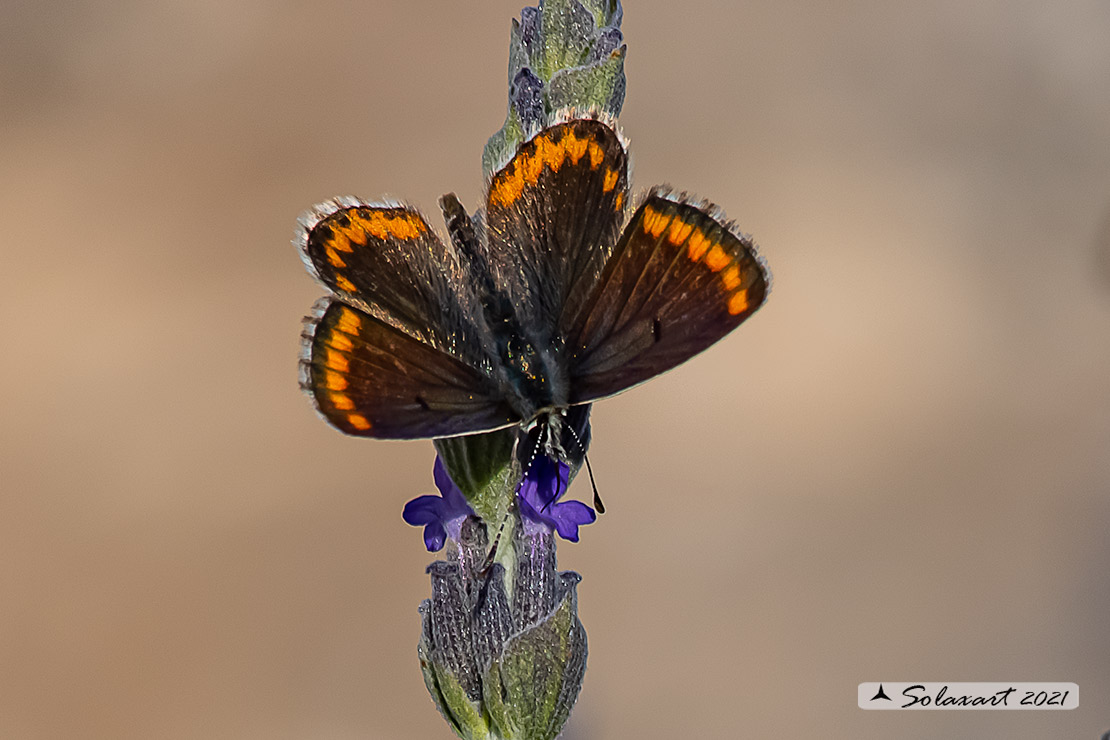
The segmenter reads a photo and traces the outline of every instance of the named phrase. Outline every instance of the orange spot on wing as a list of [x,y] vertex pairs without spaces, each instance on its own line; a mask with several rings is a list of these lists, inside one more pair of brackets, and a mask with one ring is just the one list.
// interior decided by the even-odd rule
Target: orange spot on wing
[[740,271],[738,266],[734,264],[725,269],[721,277],[725,291],[730,291],[739,286],[741,281],[740,276]]
[[387,220],[386,225],[391,234],[395,237],[404,240],[409,240],[417,238],[423,230],[424,226],[422,220],[410,215],[405,215],[392,218]]
[[624,202],[624,193],[619,191],[615,199],[614,210],[619,211],[623,208]]
[[338,273],[335,277],[337,285],[341,290],[352,293],[356,291],[356,286],[344,276]]
[[343,232],[334,231],[330,239],[325,242],[326,246],[330,246],[333,249],[338,251],[350,253],[353,249],[347,236]]
[[[332,228],[335,233],[335,242],[343,241],[343,246],[334,245],[336,249],[342,252],[350,252],[352,244],[362,245],[366,243],[366,234],[365,225],[360,218],[359,213],[352,209],[332,216]],[[338,216],[346,215],[347,226],[342,226],[336,222]]]
[[554,172],[558,172],[565,160],[566,152],[562,147],[554,143],[549,137],[545,136],[538,139],[536,156],[548,167]]
[[544,161],[542,157],[535,154],[523,154],[522,152],[518,160],[517,165],[522,175],[523,180],[529,185],[534,186],[538,181],[539,177],[543,170],[544,166]]
[[739,290],[730,297],[728,305],[728,310],[731,315],[736,315],[744,311],[748,308],[749,304],[747,297],[747,290]]
[[668,241],[674,245],[681,245],[690,235],[694,229],[694,226],[676,218],[671,224],[668,235]]
[[520,197],[524,187],[524,181],[519,168],[514,166],[512,171],[504,170],[491,187],[490,200],[496,204],[504,206],[510,205]]
[[728,265],[731,261],[730,256],[721,248],[719,244],[714,244],[710,249],[705,259],[705,263],[710,270],[714,272],[718,272]]
[[347,380],[342,374],[328,370],[324,375],[324,387],[330,391],[342,391],[347,389],[349,384]]
[[362,321],[360,317],[355,312],[348,309],[342,309],[336,325],[338,330],[351,335],[357,335],[360,330]]
[[708,250],[712,243],[703,233],[700,229],[695,229],[691,235],[687,243],[688,256],[692,261],[696,262],[700,260]]
[[590,142],[586,139],[578,139],[573,132],[568,130],[560,143],[569,155],[573,164],[577,165],[580,160],[585,154]]
[[645,232],[656,238],[660,236],[670,222],[670,217],[647,206],[644,211],[643,218],[643,224]]
[[350,352],[353,347],[353,344],[349,336],[341,332],[333,332],[328,338],[328,344],[338,350],[345,352]]
[[348,414],[346,418],[349,424],[360,431],[364,431],[371,428],[370,422],[363,416],[359,414]]
[[346,214],[349,226],[340,230],[339,226],[334,227],[340,231],[352,244],[365,245],[367,237],[365,226],[358,211],[354,209],[349,209]]
[[349,372],[349,362],[346,356],[339,351],[329,347],[325,351],[325,365],[328,369],[345,374]]
[[335,267],[340,268],[346,267],[346,264],[335,250],[329,244],[325,249],[327,259],[330,264]]
[[355,406],[354,402],[346,395],[339,393],[333,393],[328,395],[331,402],[335,409],[346,411],[353,410]]
[[380,212],[374,211],[362,219],[362,227],[366,233],[380,240],[384,240],[388,237],[389,231],[386,219]]
[[589,153],[591,170],[596,170],[600,165],[604,159],[604,153],[601,147],[594,141],[589,141],[588,148]]
[[603,182],[603,192],[611,192],[616,185],[619,176],[619,172],[615,170],[607,169]]

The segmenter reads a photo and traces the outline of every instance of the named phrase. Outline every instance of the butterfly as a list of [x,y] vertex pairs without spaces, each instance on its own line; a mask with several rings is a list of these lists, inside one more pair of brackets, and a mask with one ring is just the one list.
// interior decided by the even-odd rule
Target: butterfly
[[346,434],[387,439],[443,438],[518,426],[522,438],[530,433],[548,456],[567,461],[573,447],[584,448],[590,403],[631,388],[682,363],[724,337],[765,303],[771,275],[751,240],[738,232],[717,207],[656,186],[631,209],[627,145],[612,120],[599,115],[569,116],[537,132],[488,180],[484,207],[471,217],[453,193],[440,200],[450,240],[442,240],[417,208],[398,202],[367,202],[346,196],[327,201],[301,216],[296,241],[306,267],[332,294],[318,301],[306,321],[300,365],[300,382],[325,420]]

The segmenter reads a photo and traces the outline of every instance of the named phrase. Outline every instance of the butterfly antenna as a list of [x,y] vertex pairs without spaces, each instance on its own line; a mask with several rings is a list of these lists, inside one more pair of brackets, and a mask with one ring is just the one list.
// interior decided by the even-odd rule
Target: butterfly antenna
[[538,435],[532,452],[528,458],[528,462],[522,474],[522,479],[527,476],[538,454],[542,440],[542,434]]
[[597,488],[593,472],[587,454],[579,436],[572,426],[565,427],[570,431],[577,445],[583,452],[583,457],[589,476],[593,493],[593,502],[598,514],[605,514],[605,508]]
[[593,492],[593,500],[594,506],[598,514],[605,514],[605,508],[598,491],[590,463],[588,459],[588,455],[584,454],[584,459],[590,480]]

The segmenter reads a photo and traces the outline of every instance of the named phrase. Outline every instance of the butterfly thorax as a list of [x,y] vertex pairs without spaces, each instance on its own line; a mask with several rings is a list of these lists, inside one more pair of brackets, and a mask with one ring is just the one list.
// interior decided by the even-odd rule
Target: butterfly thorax
[[478,236],[474,222],[453,193],[447,193],[440,200],[453,244],[468,276],[468,283],[481,307],[479,324],[486,335],[486,347],[499,391],[524,423],[533,423],[541,409],[549,407],[566,407],[569,396],[569,382],[556,357],[562,342],[552,338],[549,331],[541,331],[538,324],[518,315],[516,306],[503,285],[494,277],[498,272],[489,259],[488,248]]
[[558,358],[558,342],[532,336],[513,312],[507,294],[498,291],[483,300],[483,312],[496,360],[494,364],[501,393],[524,422],[534,421],[540,414],[541,410],[564,407],[568,404],[568,382]]

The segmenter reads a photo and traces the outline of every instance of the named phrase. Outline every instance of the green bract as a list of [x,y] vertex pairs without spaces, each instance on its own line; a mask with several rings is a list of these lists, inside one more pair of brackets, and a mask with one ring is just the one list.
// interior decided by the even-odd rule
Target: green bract
[[555,113],[566,108],[604,112],[615,119],[622,107],[625,91],[624,61],[627,51],[620,29],[622,12],[619,0],[550,0],[522,10],[521,19],[512,21],[508,70],[509,92],[508,114],[504,126],[489,139],[483,154],[483,171],[487,176],[510,159],[519,145],[538,129],[550,124]]
[[507,514],[515,486],[512,455],[516,429],[504,429],[486,433],[434,440],[436,449],[452,479],[459,488],[477,514],[486,521],[497,522]]

